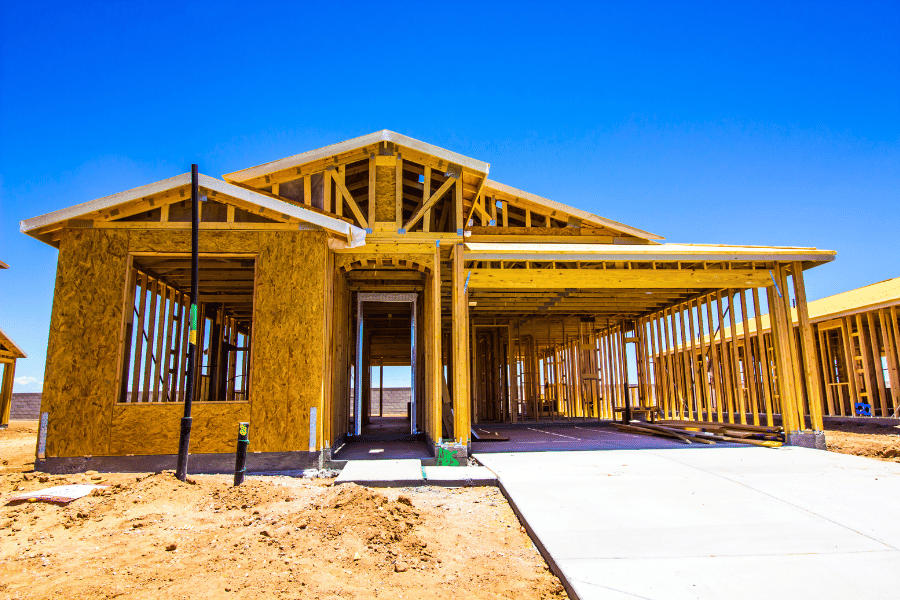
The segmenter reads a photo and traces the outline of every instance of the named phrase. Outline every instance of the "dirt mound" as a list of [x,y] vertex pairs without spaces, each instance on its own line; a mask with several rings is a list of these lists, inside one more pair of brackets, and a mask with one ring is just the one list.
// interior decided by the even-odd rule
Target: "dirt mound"
[[0,468],[0,501],[19,491],[30,491],[67,483],[97,483],[109,486],[64,506],[40,502],[0,505],[0,597],[13,599],[90,598],[232,598],[239,600],[262,598],[410,598],[440,600],[449,596],[476,599],[554,600],[564,595],[560,582],[551,574],[498,489],[492,488],[443,489],[427,487],[404,489],[369,489],[349,484],[332,486],[330,480],[272,476],[250,477],[236,489],[229,475],[198,475],[179,482],[171,471],[143,474],[89,472],[71,475],[51,475],[30,472],[36,435],[3,429],[0,433],[0,450],[17,445],[23,449],[17,454],[0,454],[9,463]]
[[868,457],[895,462],[900,462],[900,436],[896,435],[895,428],[891,434],[877,434],[827,430],[826,435],[827,448],[831,451]]

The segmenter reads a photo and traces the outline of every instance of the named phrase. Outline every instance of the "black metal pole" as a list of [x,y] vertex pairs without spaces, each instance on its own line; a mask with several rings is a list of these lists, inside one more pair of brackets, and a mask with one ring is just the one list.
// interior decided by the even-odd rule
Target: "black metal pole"
[[236,458],[234,478],[234,486],[238,486],[243,483],[246,469],[246,458],[249,441],[248,434],[249,422],[239,422],[239,429],[236,452]]
[[181,426],[178,457],[176,469],[176,477],[183,482],[186,477],[192,419],[192,404],[194,388],[194,377],[196,364],[197,326],[197,317],[199,262],[199,184],[198,168],[196,164],[192,164],[191,173],[191,214],[192,218],[191,239],[191,301],[189,321],[190,333],[187,365],[188,369],[185,393],[184,415],[181,421]]

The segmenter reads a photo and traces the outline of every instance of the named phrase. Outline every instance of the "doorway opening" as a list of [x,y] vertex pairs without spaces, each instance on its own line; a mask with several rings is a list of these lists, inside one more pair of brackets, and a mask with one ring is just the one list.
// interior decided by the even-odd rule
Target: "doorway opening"
[[[359,436],[365,434],[387,436],[418,435],[416,386],[417,348],[417,315],[418,293],[393,293],[359,292],[357,296],[356,327],[356,353],[352,435]],[[408,408],[399,414],[385,416],[383,409],[383,385],[379,399],[379,417],[373,417],[372,386],[372,368],[376,363],[379,367],[379,381],[383,381],[383,367],[409,367],[409,395]]]

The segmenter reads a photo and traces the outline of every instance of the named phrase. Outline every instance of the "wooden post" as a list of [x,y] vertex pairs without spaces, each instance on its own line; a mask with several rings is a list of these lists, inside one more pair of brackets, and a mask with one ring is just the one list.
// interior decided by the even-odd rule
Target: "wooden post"
[[14,358],[11,362],[3,363],[3,372],[2,385],[0,385],[0,426],[6,426],[9,424],[11,409],[11,400],[16,362]]
[[786,433],[797,432],[799,427],[795,402],[791,356],[789,348],[790,341],[789,332],[784,313],[784,304],[778,294],[775,287],[767,287],[768,302],[773,342],[773,346],[775,353],[777,378],[776,378],[782,418],[782,425]]
[[468,445],[471,432],[469,398],[468,320],[468,311],[467,292],[465,288],[464,249],[462,244],[458,244],[453,247],[452,308],[453,380],[454,438],[462,444]]
[[431,396],[432,430],[430,434],[433,441],[439,441],[442,436],[442,392],[443,372],[442,349],[441,298],[441,269],[440,248],[436,246],[434,252],[434,263],[431,276],[431,296],[432,300],[430,304],[431,312],[426,318],[432,322],[431,333],[431,372],[426,375],[427,384],[431,386]]
[[803,378],[801,372],[801,365],[800,350],[796,342],[796,338],[794,334],[791,301],[786,278],[788,265],[778,265],[778,279],[783,298],[782,296],[786,327],[791,370],[793,374],[793,385],[794,393],[793,398],[797,415],[799,430],[805,429],[805,405],[803,393]]
[[803,366],[812,429],[817,432],[823,430],[822,409],[822,396],[819,386],[819,377],[815,343],[809,319],[802,266],[800,262],[793,262],[792,267],[793,282],[796,299]]

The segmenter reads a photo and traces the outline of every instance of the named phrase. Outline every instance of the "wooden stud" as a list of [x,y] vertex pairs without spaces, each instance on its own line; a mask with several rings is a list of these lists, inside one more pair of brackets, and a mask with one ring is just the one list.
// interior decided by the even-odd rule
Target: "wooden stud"
[[841,330],[846,370],[850,389],[849,410],[851,416],[855,415],[855,403],[860,402],[862,397],[861,382],[857,370],[856,357],[853,350],[851,322],[851,318],[848,316],[841,319]]
[[[423,198],[422,205],[424,206],[425,202],[431,197],[431,166],[424,166],[423,183]],[[423,219],[423,232],[430,232],[432,225],[433,207],[426,210]]]
[[155,348],[153,343],[157,318],[156,320],[157,301],[162,285],[158,280],[153,280],[150,289],[150,303],[147,327],[147,348],[143,379],[144,388],[141,396],[143,402],[154,401],[151,395],[153,380],[152,375],[153,373]]
[[462,245],[458,244],[453,247],[452,274],[452,337],[454,370],[453,378],[454,436],[459,443],[468,444],[470,432],[468,334],[467,328],[468,315],[467,294],[465,289],[464,250]]
[[402,227],[403,219],[403,158],[398,154],[396,159],[395,170],[395,223],[397,228]]
[[789,374],[793,373],[793,388],[794,392],[792,396],[799,426],[801,430],[805,429],[805,400],[802,393],[802,382],[800,350],[797,344],[797,340],[793,328],[791,300],[786,278],[788,269],[787,265],[778,265],[777,269],[779,285],[782,292],[783,307],[787,331],[786,338],[788,342],[790,368]]
[[746,387],[744,379],[747,375],[742,375],[739,360],[738,340],[736,324],[737,318],[736,314],[737,308],[735,301],[737,290],[728,289],[729,305],[729,319],[730,323],[729,336],[729,344],[735,396],[735,401],[734,408],[740,412],[740,416],[741,424],[747,425],[747,419],[745,401],[745,389]]
[[778,296],[777,287],[767,287],[768,303],[775,355],[777,388],[784,431],[789,433],[798,431],[800,426],[796,410],[790,349],[789,350],[790,332],[784,312],[784,303]]
[[[886,389],[878,332],[872,311],[865,312],[869,342],[868,347],[870,350],[869,356],[872,360],[871,367],[871,371],[874,371],[874,377],[878,391],[878,411],[882,417],[888,417],[889,413],[886,395]],[[871,408],[875,409],[875,404],[873,403]]]
[[796,301],[800,342],[800,351],[809,409],[811,424],[814,431],[822,431],[824,427],[822,417],[822,395],[819,386],[819,378],[815,344],[812,328],[809,319],[802,266],[801,262],[793,262],[792,267],[792,277]]
[[762,313],[758,287],[752,289],[752,296],[757,335],[756,335],[758,358],[763,364],[761,371],[762,378],[761,385],[763,388],[766,414],[767,426],[772,427],[774,423],[773,416],[774,415],[770,382],[771,368],[771,361],[765,341],[765,335],[763,331],[762,320]]

